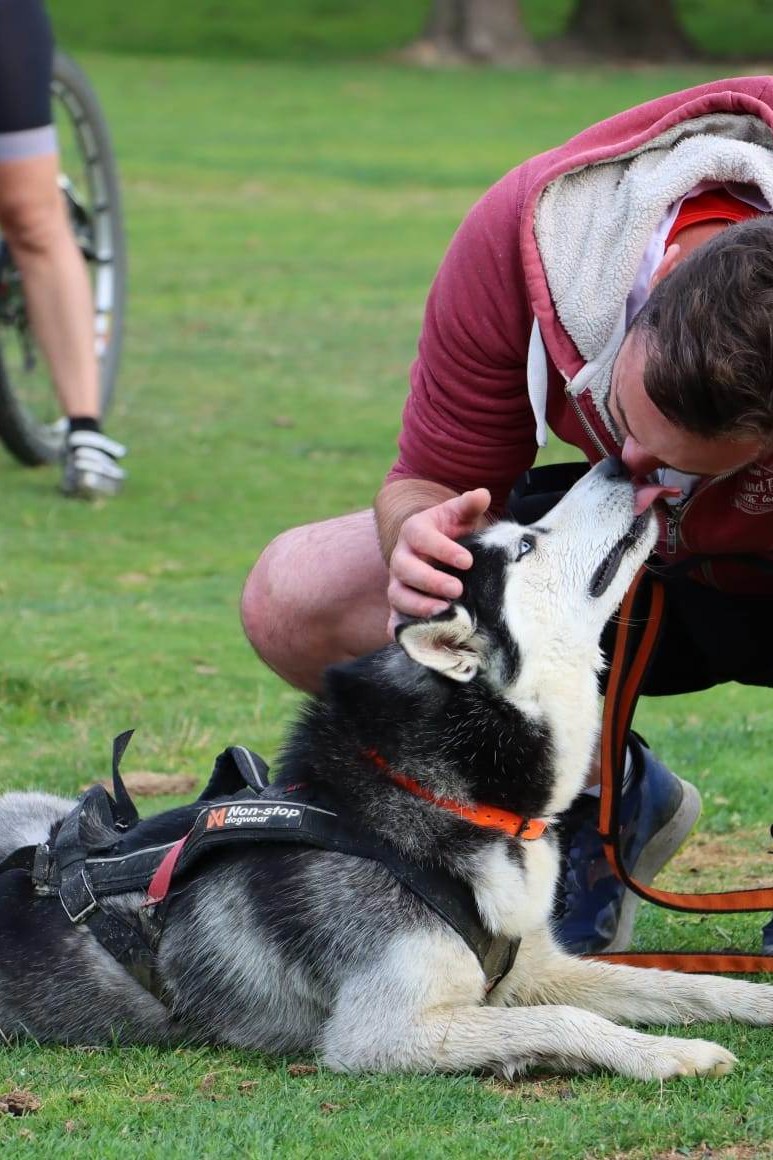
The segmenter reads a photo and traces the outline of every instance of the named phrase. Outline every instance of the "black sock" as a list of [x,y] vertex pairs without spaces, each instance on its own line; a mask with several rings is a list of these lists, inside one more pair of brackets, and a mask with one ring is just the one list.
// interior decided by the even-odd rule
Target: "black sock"
[[91,417],[69,417],[69,434],[79,431],[90,431],[99,433],[101,429],[100,423],[98,419]]

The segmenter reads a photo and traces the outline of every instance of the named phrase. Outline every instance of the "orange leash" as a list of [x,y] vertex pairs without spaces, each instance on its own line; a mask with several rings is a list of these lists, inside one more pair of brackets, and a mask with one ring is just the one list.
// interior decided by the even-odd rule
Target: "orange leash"
[[[619,622],[609,676],[602,720],[600,801],[599,827],[607,859],[626,886],[647,901],[680,911],[715,913],[773,910],[773,887],[706,893],[683,893],[661,890],[641,884],[630,875],[624,863],[620,846],[620,810],[627,739],[639,694],[661,627],[665,599],[663,581],[641,569],[626,596],[619,613]],[[736,973],[773,972],[773,956],[744,954],[740,952],[651,952],[635,953],[623,952],[590,956],[612,962],[701,973],[722,972]],[[634,612],[637,600],[648,584],[650,597],[644,630],[636,641]]]

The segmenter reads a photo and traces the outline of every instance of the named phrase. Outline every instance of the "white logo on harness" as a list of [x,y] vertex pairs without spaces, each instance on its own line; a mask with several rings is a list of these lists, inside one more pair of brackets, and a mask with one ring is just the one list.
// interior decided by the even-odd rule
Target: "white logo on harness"
[[243,825],[264,825],[273,820],[280,820],[284,822],[292,822],[302,817],[302,809],[284,806],[277,804],[263,806],[259,805],[234,804],[227,807],[214,807],[210,809],[207,818],[206,829],[213,829],[227,827],[239,827]]

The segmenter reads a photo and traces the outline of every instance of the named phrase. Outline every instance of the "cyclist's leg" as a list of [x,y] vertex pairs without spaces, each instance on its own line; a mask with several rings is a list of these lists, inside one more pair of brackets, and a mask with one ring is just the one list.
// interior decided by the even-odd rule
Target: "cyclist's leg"
[[92,295],[86,267],[67,220],[64,201],[57,186],[58,162],[56,153],[9,160],[2,160],[3,140],[0,136],[0,227],[21,275],[29,317],[36,337],[45,359],[63,412],[69,417],[98,419],[100,411],[99,375],[94,343]]
[[58,184],[59,164],[52,121],[50,92],[54,42],[41,0],[0,0],[0,228],[21,274],[30,321],[47,364],[63,411],[70,417],[98,419],[100,409],[99,372],[94,343],[92,293],[85,263],[73,236]]
[[53,38],[42,0],[0,0],[0,227],[21,276],[28,315],[51,376],[61,408],[69,420],[61,490],[69,495],[91,498],[113,494],[120,489],[125,473],[117,462],[126,450],[100,431],[100,370],[95,346],[93,297],[87,266],[71,230],[65,203],[58,186],[59,164],[51,108]]
[[368,510],[288,530],[267,546],[248,577],[243,594],[242,619],[248,639],[264,661],[283,678],[305,691],[318,691],[325,666],[365,654],[387,643],[387,570],[380,553],[372,510]]

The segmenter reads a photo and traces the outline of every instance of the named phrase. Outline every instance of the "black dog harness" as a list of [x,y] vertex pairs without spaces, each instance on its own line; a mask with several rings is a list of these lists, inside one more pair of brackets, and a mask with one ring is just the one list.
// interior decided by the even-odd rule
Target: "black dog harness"
[[[99,942],[147,989],[163,1002],[165,997],[157,976],[156,953],[170,902],[186,888],[185,874],[211,851],[236,842],[270,842],[314,847],[377,861],[444,919],[465,941],[483,967],[489,991],[512,966],[519,943],[489,933],[484,927],[471,888],[446,870],[406,860],[372,833],[352,829],[314,785],[267,783],[268,765],[256,754],[240,745],[231,747],[218,756],[211,779],[197,801],[159,817],[157,840],[148,841],[147,823],[137,837],[138,814],[120,775],[119,764],[133,731],[117,736],[113,748],[113,797],[99,784],[87,791],[47,844],[21,848],[0,864],[0,871],[21,867],[29,872],[37,894],[57,896],[71,923],[86,923]],[[101,906],[104,899],[137,891],[146,895],[144,902],[120,915]]]

